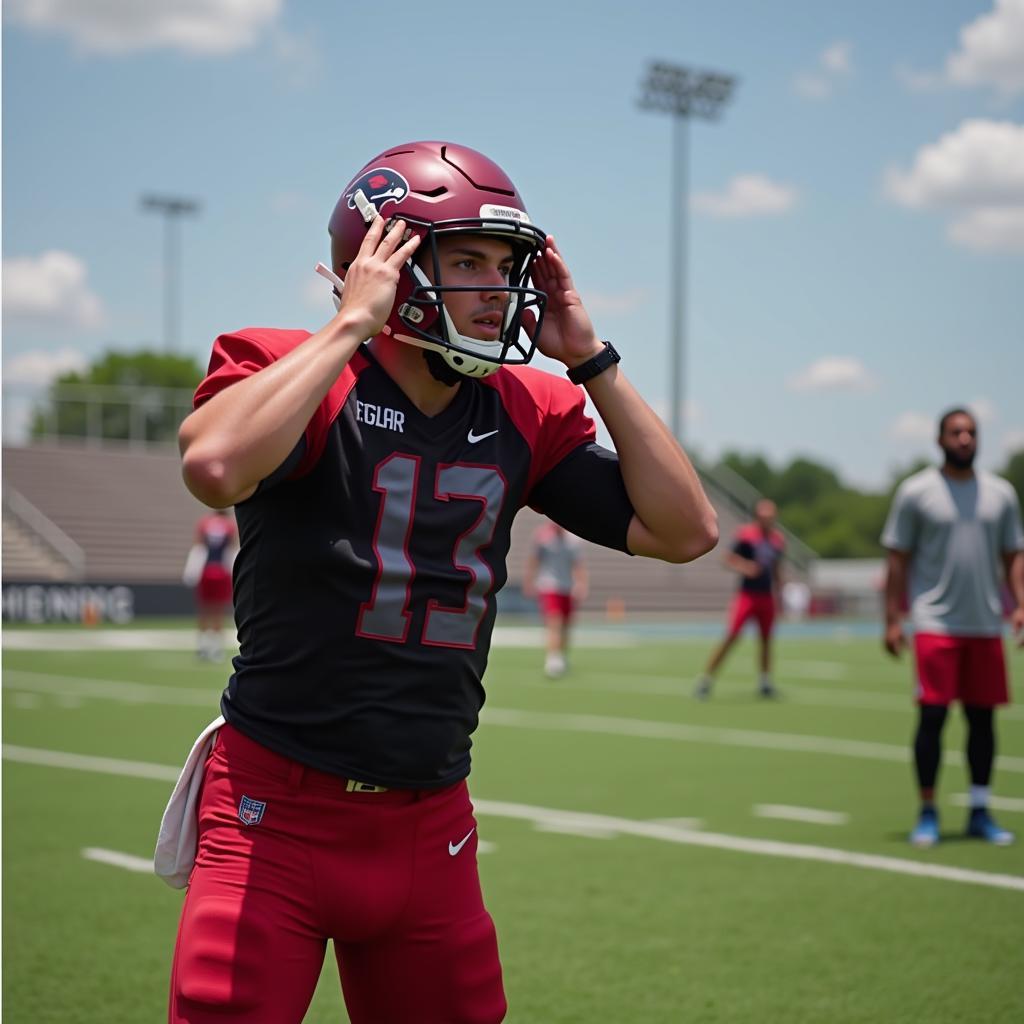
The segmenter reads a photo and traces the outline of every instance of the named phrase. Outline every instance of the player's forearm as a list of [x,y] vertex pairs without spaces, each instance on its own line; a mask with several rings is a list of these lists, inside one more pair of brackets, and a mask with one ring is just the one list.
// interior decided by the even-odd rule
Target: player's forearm
[[1024,551],[1019,551],[1006,556],[1006,578],[1008,587],[1018,608],[1024,608]]
[[717,514],[705,495],[697,474],[683,450],[666,427],[631,385],[618,366],[613,366],[587,383],[587,390],[614,442],[625,486],[636,515],[630,526],[627,542],[632,553],[675,562],[690,561],[711,550],[718,541]]
[[890,559],[887,573],[885,589],[885,620],[888,625],[899,624],[903,618],[903,602],[906,591],[906,568],[901,562]]
[[340,314],[326,326],[281,359],[221,391],[190,415],[181,426],[179,437],[184,479],[191,492],[210,507],[226,507],[243,500],[289,456],[325,395],[363,340],[358,331]]

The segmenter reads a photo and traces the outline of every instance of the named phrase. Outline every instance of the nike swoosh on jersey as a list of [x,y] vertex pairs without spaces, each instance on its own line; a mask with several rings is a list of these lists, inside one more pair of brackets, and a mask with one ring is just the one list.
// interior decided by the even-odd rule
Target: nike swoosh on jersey
[[499,431],[496,429],[489,432],[477,435],[474,432],[472,428],[468,431],[467,439],[470,444],[474,444],[496,434]]
[[457,855],[471,836],[475,830],[475,825],[456,845],[449,840],[448,849],[449,855],[453,857]]

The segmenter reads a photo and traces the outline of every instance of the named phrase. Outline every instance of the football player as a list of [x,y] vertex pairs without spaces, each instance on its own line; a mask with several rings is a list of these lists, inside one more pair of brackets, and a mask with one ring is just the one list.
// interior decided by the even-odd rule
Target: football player
[[197,615],[197,656],[215,662],[223,659],[223,625],[225,616],[232,603],[232,567],[238,544],[237,530],[229,509],[218,509],[201,518],[196,526],[194,540],[183,573],[183,583],[195,588]]
[[995,707],[1010,702],[1003,639],[1003,603],[999,568],[1005,573],[1011,625],[1019,643],[1024,644],[1024,530],[1017,496],[1010,482],[973,468],[977,447],[977,421],[969,411],[957,407],[940,417],[937,440],[944,456],[942,466],[926,468],[903,481],[895,493],[881,540],[887,551],[884,647],[895,658],[905,646],[903,604],[909,593],[919,713],[913,747],[920,802],[919,818],[908,839],[915,847],[932,847],[941,839],[935,793],[942,751],[941,739],[950,704],[960,700],[967,726],[966,760],[971,784],[966,834],[1002,846],[1014,842],[1014,834],[998,825],[989,811],[990,786],[996,752]]
[[[503,1019],[506,1006],[493,924],[483,904],[476,863],[477,830],[466,786],[498,591],[505,582],[511,523],[527,503],[584,538],[636,555],[685,563],[717,543],[716,517],[684,452],[625,377],[615,347],[597,336],[554,239],[533,223],[514,184],[495,163],[470,148],[440,141],[395,146],[370,160],[345,187],[330,219],[332,268],[319,268],[334,288],[338,314],[317,332],[252,328],[220,336],[180,436],[185,480],[193,494],[212,507],[235,506],[241,541],[235,575],[235,609],[241,649],[220,705],[224,720],[206,762],[198,814],[199,841],[180,924],[170,996],[171,1022],[300,1022],[315,988],[328,938],[333,940],[348,1012],[354,1024],[492,1024]],[[615,441],[615,453],[596,444],[594,424],[584,413],[585,388]],[[566,366],[567,379],[527,367],[535,348]]]
[[754,521],[744,525],[737,531],[730,551],[726,557],[726,565],[739,576],[739,588],[732,602],[725,636],[713,651],[704,672],[697,680],[694,695],[699,700],[707,699],[711,693],[714,677],[739,637],[746,622],[752,619],[757,623],[760,638],[758,692],[761,697],[771,698],[777,696],[771,673],[773,632],[780,587],[780,566],[785,548],[784,536],[775,526],[777,511],[775,503],[767,498],[756,503]]

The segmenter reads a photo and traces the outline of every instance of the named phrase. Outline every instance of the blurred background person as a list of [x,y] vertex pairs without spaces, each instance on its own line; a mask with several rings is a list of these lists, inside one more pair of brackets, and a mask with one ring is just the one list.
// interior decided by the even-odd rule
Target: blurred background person
[[237,527],[229,510],[222,509],[203,516],[196,525],[195,540],[188,556],[183,574],[183,583],[195,588],[198,633],[197,654],[200,659],[219,662],[224,656],[223,623],[232,606],[232,567],[239,543]]
[[713,652],[704,672],[697,680],[694,696],[701,700],[709,698],[715,676],[748,620],[755,619],[760,635],[758,694],[767,698],[777,696],[771,673],[771,645],[776,613],[776,598],[780,588],[780,565],[785,549],[784,537],[775,526],[777,510],[774,501],[763,499],[756,503],[754,521],[738,528],[730,551],[725,558],[726,565],[737,573],[740,579],[739,589],[731,605],[726,635]]
[[941,757],[941,737],[950,703],[960,700],[968,727],[966,756],[971,784],[966,834],[999,845],[1011,844],[1015,836],[995,823],[987,807],[995,756],[994,709],[1009,700],[1003,633],[1000,561],[1012,596],[1011,625],[1020,643],[1024,644],[1024,532],[1017,495],[1007,480],[973,467],[977,449],[977,419],[967,410],[959,408],[946,412],[939,421],[938,443],[945,457],[941,468],[929,467],[906,479],[896,491],[880,541],[888,551],[884,647],[897,658],[906,644],[902,626],[908,586],[911,622],[913,626],[919,718],[913,748],[921,808],[909,841],[917,847],[931,847],[940,840],[939,818],[935,803],[935,789]]
[[575,609],[586,598],[588,590],[588,576],[579,540],[558,524],[548,521],[535,531],[532,541],[532,549],[524,571],[523,592],[525,596],[535,596],[545,625],[546,641],[545,674],[550,678],[560,677],[567,671],[570,629]]

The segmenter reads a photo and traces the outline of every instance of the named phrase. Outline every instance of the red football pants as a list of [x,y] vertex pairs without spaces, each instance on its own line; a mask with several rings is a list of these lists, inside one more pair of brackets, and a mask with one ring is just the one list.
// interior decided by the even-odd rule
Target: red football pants
[[439,790],[346,792],[346,780],[302,766],[251,741],[229,725],[221,729],[207,764],[199,810],[199,849],[181,918],[172,974],[169,1016],[170,1023],[300,1024],[318,981],[328,939],[333,939],[347,1009],[354,1024],[498,1024],[506,1011],[494,925],[483,904],[476,863],[477,827],[465,782]]

